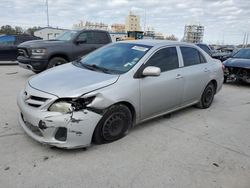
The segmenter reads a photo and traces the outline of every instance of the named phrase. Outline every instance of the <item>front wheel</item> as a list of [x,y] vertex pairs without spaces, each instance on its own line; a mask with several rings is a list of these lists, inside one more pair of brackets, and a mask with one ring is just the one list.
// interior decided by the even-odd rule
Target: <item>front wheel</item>
[[198,109],[199,108],[205,109],[210,107],[213,101],[215,92],[215,87],[213,83],[209,83],[206,87],[204,91],[203,92],[202,96],[198,104],[197,105]]
[[122,104],[118,104],[118,105],[111,106],[105,113],[102,118],[97,125],[93,135],[93,139],[94,143],[99,144],[107,143],[112,142],[121,138],[128,132],[128,130],[132,125],[132,116],[131,112],[128,107]]
[[57,66],[67,63],[68,61],[61,57],[55,57],[51,59],[48,64],[47,69]]

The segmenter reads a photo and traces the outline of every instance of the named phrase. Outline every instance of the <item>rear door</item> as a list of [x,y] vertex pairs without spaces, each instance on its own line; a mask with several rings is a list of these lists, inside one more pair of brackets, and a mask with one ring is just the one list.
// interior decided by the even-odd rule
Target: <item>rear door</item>
[[183,60],[183,66],[181,69],[181,74],[183,75],[184,85],[183,92],[182,105],[186,105],[194,102],[200,99],[201,96],[206,85],[209,81],[209,74],[211,70],[211,66],[210,65],[207,61],[204,56],[198,49],[191,47],[185,46],[181,46],[180,48]]
[[166,47],[159,50],[152,55],[150,59],[146,62],[145,67],[150,66],[155,66],[160,68],[161,72],[160,76],[154,77],[145,77],[140,79],[140,88],[141,96],[140,100],[141,112],[141,119],[143,120],[160,114],[175,108],[179,106],[181,99],[183,88],[183,81],[181,78],[179,66],[180,66],[179,60],[176,47]]

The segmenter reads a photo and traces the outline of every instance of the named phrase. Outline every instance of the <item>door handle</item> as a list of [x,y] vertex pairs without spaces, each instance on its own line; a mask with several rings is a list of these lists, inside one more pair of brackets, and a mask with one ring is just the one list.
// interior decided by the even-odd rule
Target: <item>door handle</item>
[[177,74],[176,79],[180,79],[184,77],[180,74]]

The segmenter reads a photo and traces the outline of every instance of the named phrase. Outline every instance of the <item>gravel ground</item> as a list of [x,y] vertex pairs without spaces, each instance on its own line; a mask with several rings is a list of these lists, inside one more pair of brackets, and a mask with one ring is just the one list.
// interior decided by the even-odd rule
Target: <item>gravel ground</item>
[[65,150],[48,147],[35,142],[26,135],[18,124],[17,117],[18,109],[16,103],[17,93],[23,88],[26,81],[34,74],[30,71],[22,69],[17,66],[0,66],[0,92],[1,96],[0,103],[0,185],[5,188],[12,187],[23,187],[27,188],[42,187],[61,187],[127,187],[163,187],[178,188],[182,187],[189,188],[250,188],[250,86],[231,84],[224,85],[222,91],[217,95],[211,108],[202,110],[191,107],[172,114],[170,118],[158,118],[142,124],[134,128],[127,136],[120,140],[112,143],[98,146],[94,145],[85,150],[81,149],[75,150]]

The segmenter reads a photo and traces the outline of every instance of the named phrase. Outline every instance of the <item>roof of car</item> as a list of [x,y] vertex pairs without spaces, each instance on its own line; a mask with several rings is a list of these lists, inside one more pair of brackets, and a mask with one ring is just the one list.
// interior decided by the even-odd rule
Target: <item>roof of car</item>
[[193,44],[189,43],[181,42],[177,41],[163,40],[145,40],[141,39],[143,40],[133,40],[121,41],[121,43],[131,43],[143,45],[154,46],[158,46],[173,45],[187,45],[194,46]]

